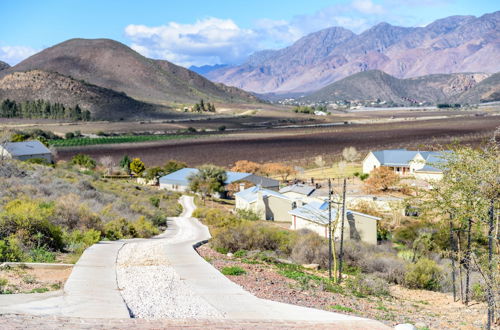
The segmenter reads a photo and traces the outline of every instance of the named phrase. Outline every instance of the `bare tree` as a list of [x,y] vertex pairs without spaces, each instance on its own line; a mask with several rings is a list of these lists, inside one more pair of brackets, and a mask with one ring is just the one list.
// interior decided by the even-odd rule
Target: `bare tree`
[[115,168],[115,163],[112,157],[108,156],[104,156],[100,158],[99,161],[106,170],[106,172],[109,176],[111,173],[114,166]]
[[355,147],[350,146],[352,147],[347,147],[343,149],[342,154],[343,158],[348,162],[353,162],[359,159],[359,154]]

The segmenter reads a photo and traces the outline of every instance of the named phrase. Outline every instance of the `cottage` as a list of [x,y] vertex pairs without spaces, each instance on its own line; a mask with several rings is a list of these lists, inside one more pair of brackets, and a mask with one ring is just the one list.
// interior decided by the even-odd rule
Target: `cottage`
[[435,152],[429,151],[422,151],[417,154],[413,159],[410,164],[410,171],[414,174],[415,178],[428,181],[429,180],[441,180],[443,176],[443,173],[441,169],[436,167],[438,164],[442,164],[446,161],[443,156],[445,153],[449,153],[450,151]]
[[[328,202],[314,201],[292,210],[288,212],[292,218],[292,222],[291,229],[295,230],[308,229],[326,238],[328,237],[328,226],[329,222],[328,209]],[[359,240],[371,244],[377,244],[377,221],[381,220],[380,218],[354,211],[346,210],[346,214],[344,224],[344,240]],[[340,239],[341,231],[341,221],[337,221],[338,225],[334,237],[335,240]],[[331,218],[332,224],[339,216],[337,211],[334,207],[331,211]]]
[[382,166],[387,167],[394,171],[396,173],[402,175],[406,175],[410,174],[410,163],[418,153],[418,151],[411,151],[404,149],[397,149],[395,150],[388,150],[370,151],[363,161],[363,173],[370,173],[374,169]]
[[[189,177],[198,173],[198,169],[194,168],[184,168],[182,169],[164,176],[159,179],[160,189],[165,189],[173,191],[186,192],[189,188]],[[271,178],[264,177],[249,173],[236,172],[226,171],[227,178],[225,182],[226,186],[232,183],[244,181],[257,185],[258,183],[261,187],[271,189],[278,189],[279,185],[279,181]]]
[[415,178],[425,180],[440,180],[442,177],[442,171],[436,167],[436,164],[443,162],[443,154],[450,151],[434,152],[436,151],[411,151],[404,149],[397,149],[395,150],[382,150],[369,152],[363,161],[363,173],[369,173],[374,169],[382,166],[387,167],[402,176],[413,175]]
[[261,220],[290,221],[289,211],[293,209],[295,201],[278,192],[263,188],[259,185],[258,185],[241,191],[235,194],[236,205],[235,206],[236,210],[249,210],[259,215]]
[[15,159],[19,160],[38,159],[42,159],[50,163],[53,161],[51,151],[43,144],[37,140],[31,140],[33,141],[15,142],[11,142],[7,143],[2,146],[0,144],[0,159]]

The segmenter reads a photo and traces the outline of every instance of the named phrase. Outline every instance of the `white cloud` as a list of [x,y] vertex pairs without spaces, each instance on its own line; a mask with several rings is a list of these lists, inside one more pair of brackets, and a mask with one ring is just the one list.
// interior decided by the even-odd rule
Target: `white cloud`
[[362,13],[367,14],[380,14],[384,13],[384,8],[380,5],[375,4],[370,0],[356,0],[352,2],[352,7],[356,10]]
[[0,60],[5,62],[11,65],[15,65],[16,64],[37,52],[36,50],[30,47],[24,46],[0,46]]
[[173,22],[161,26],[151,27],[140,25],[130,25],[126,27],[125,34],[133,41],[132,48],[146,56],[169,60],[182,65],[192,65],[241,62],[245,57],[255,49],[255,45],[258,40],[257,33],[252,30],[239,28],[231,19],[210,18],[199,20],[192,24],[181,24]]

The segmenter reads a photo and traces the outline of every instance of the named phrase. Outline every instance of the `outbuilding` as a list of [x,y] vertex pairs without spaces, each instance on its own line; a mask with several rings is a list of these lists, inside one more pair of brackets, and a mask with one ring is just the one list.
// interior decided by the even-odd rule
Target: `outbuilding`
[[[291,229],[295,230],[308,229],[326,238],[328,237],[328,225],[330,220],[328,214],[328,202],[314,201],[307,204],[289,211],[292,218],[292,222]],[[377,244],[377,223],[381,218],[350,210],[346,210],[344,222],[344,240],[359,240],[371,244]],[[337,211],[334,207],[331,211],[331,217],[332,225],[337,219],[337,226],[334,238],[336,240],[340,239],[341,233],[341,220]]]
[[50,163],[53,161],[52,154],[51,152],[44,144],[37,140],[31,140],[33,141],[14,142],[10,142],[0,145],[0,159],[15,159],[25,161],[23,160],[36,159],[42,159]]

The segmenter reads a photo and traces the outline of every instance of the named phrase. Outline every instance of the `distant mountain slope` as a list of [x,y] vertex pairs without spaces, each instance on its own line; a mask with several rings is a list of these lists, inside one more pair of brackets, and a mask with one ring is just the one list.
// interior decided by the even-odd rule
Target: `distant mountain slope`
[[202,98],[208,101],[239,102],[255,102],[256,98],[250,94],[233,88],[224,88],[195,73],[166,61],[159,61],[146,58],[125,45],[109,39],[71,39],[42,51],[32,56],[10,69],[2,71],[0,75],[17,71],[38,70],[55,72],[102,87],[125,93],[129,96],[141,101],[158,104],[189,103],[195,102]]
[[10,68],[10,65],[2,61],[0,61],[0,71]]
[[458,102],[465,103],[478,103],[482,96],[486,97],[496,85],[497,91],[500,86],[498,82],[498,74],[493,75],[477,73],[438,74],[406,79],[398,79],[379,70],[372,70],[355,74],[331,84],[301,99],[306,102],[328,102],[344,100],[374,100],[379,99],[383,101],[406,105],[423,102],[436,103]]
[[301,93],[315,91],[333,82],[359,72],[376,69],[381,70],[398,78],[408,78],[440,73],[475,72],[494,73],[500,71],[500,61],[492,60],[500,58],[500,11],[478,17],[470,16],[453,16],[438,20],[424,27],[398,27],[385,23],[381,23],[357,35],[343,28],[335,27],[323,30],[307,35],[288,47],[280,50],[269,50],[255,53],[242,65],[214,70],[206,74],[209,79],[257,93]]
[[496,101],[500,101],[500,73],[496,73],[487,78],[483,80],[473,88],[463,93],[458,97],[458,101],[463,103],[467,102],[472,103],[487,102]]
[[121,93],[93,85],[67,77],[55,72],[48,72],[37,70],[11,73],[0,78],[0,100],[7,99],[15,100],[19,102],[26,101],[31,101],[40,99],[47,100],[53,103],[61,103],[72,108],[78,104],[81,108],[90,111],[93,119],[121,119],[142,118],[154,115],[154,108],[150,105],[137,101]]
[[195,66],[193,65],[188,68],[190,70],[199,74],[203,76],[212,71],[219,69],[224,68],[228,66],[227,64],[217,64],[215,65],[211,65]]

